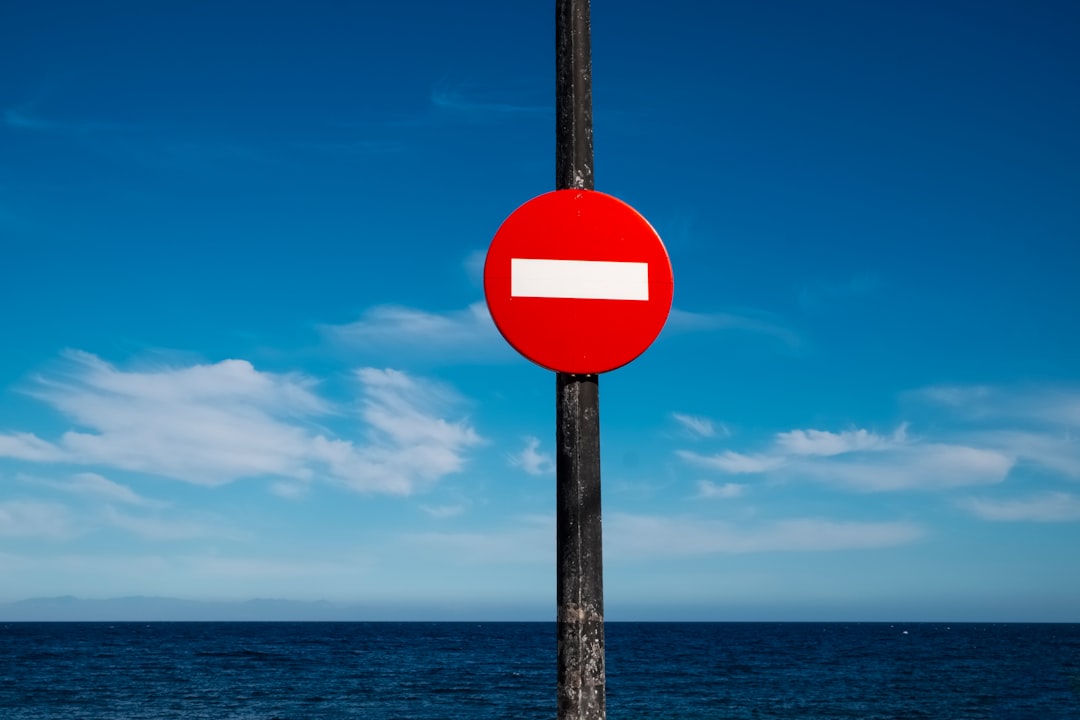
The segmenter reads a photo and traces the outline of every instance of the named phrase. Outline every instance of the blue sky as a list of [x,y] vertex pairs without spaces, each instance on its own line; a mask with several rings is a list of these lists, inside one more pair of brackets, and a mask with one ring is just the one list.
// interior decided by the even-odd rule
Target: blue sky
[[[554,375],[516,356],[487,317],[480,280],[484,251],[502,220],[525,200],[554,188],[553,9],[550,3],[9,2],[0,24],[0,603],[41,596],[325,599],[403,618],[554,618]],[[606,603],[608,619],[819,619],[1080,620],[1080,332],[1080,249],[1080,12],[1072,2],[597,3],[592,6],[597,188],[636,206],[665,239],[675,274],[675,303],[664,333],[638,361],[601,378]]]

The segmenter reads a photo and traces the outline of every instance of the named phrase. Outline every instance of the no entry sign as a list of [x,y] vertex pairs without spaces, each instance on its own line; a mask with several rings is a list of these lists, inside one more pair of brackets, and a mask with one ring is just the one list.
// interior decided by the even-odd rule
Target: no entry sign
[[486,301],[497,328],[513,348],[530,360],[550,370],[576,374],[598,374],[623,366],[638,357],[656,339],[670,312],[674,279],[666,249],[654,229],[635,209],[611,196],[590,190],[559,190],[536,197],[515,210],[499,228],[489,248],[483,272]]

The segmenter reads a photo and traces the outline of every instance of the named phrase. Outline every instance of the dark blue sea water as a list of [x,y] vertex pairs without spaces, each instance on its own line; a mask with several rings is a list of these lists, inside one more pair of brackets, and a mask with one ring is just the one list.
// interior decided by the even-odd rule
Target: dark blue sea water
[[[285,720],[355,718],[386,720],[548,719],[555,718],[555,625],[536,623],[0,623],[0,720],[143,719]],[[608,715],[612,720],[649,719],[939,719],[1080,720],[1080,625],[973,624],[655,623],[609,623],[607,627]]]

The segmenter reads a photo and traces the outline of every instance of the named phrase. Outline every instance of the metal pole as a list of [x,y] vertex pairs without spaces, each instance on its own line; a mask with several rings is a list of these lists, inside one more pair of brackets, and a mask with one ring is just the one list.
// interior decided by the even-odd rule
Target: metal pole
[[556,189],[593,189],[593,141],[590,32],[590,0],[556,0]]
[[[558,669],[557,720],[602,720],[606,719],[599,418],[597,375],[556,374],[557,511],[557,597]],[[556,189],[593,189],[593,145],[589,0],[556,0]]]

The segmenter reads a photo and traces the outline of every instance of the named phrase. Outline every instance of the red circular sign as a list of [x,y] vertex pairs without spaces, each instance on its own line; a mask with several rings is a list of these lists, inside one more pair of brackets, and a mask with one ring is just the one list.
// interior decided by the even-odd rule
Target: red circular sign
[[614,370],[636,359],[657,337],[670,311],[673,289],[673,273],[667,252],[657,233],[639,213],[618,199],[596,191],[560,190],[536,197],[515,210],[499,228],[488,251],[484,271],[484,286],[488,308],[500,333],[521,355],[550,370],[578,374],[593,374]]

